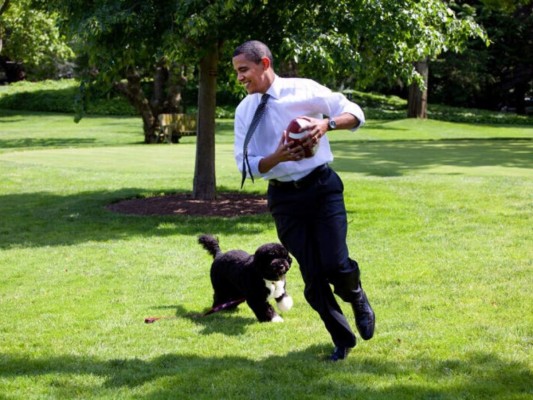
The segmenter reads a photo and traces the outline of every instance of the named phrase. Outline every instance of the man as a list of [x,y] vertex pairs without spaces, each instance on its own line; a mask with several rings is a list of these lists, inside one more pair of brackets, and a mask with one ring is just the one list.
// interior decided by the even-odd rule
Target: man
[[[332,338],[335,348],[329,359],[335,361],[344,359],[356,344],[356,338],[335,298],[333,293],[352,305],[355,314],[356,326],[362,338],[368,341],[374,334],[375,315],[360,284],[360,274],[357,262],[350,258],[346,243],[347,219],[343,195],[343,183],[335,172],[327,165],[334,159],[325,133],[339,129],[356,129],[364,123],[364,114],[359,106],[349,101],[341,93],[334,93],[327,88],[309,79],[278,77],[274,71],[272,54],[266,45],[258,41],[248,41],[235,50],[232,61],[239,80],[245,87],[249,95],[237,106],[235,120],[235,159],[244,177],[260,177],[269,180],[268,195],[268,205],[274,219],[280,241],[298,261],[305,285],[304,295],[309,304],[318,312]],[[301,145],[296,146],[287,141],[285,129],[291,120],[304,115],[311,122],[309,138]],[[304,148],[318,143],[318,148],[314,157],[304,158]],[[253,119],[257,124],[253,132],[248,132]]]

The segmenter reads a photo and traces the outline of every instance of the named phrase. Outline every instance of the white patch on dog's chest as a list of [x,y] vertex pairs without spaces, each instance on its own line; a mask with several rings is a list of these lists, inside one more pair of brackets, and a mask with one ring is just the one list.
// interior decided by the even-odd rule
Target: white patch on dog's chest
[[265,285],[268,290],[269,290],[269,294],[267,299],[278,298],[285,293],[284,286],[284,282],[280,280],[281,281],[272,281],[264,279]]

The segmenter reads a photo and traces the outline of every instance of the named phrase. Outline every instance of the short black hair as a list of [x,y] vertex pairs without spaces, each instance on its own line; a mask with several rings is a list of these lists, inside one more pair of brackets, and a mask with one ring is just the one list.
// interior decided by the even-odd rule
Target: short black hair
[[255,63],[258,65],[263,57],[267,57],[270,61],[271,67],[273,64],[273,59],[272,54],[270,50],[267,45],[259,41],[255,40],[251,40],[242,44],[236,48],[233,54],[233,57],[243,54],[245,55],[246,59]]

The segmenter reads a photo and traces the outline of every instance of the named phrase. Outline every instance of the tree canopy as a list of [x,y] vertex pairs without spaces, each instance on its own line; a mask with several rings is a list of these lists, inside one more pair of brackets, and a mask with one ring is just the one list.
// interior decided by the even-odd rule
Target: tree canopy
[[[196,64],[199,76],[199,96],[198,153],[204,155],[204,160],[214,158],[214,119],[217,76],[222,68],[225,78],[229,76],[232,49],[241,42],[253,38],[267,43],[279,61],[279,71],[288,74],[306,75],[334,87],[345,85],[360,89],[378,80],[389,81],[400,79],[410,82],[419,77],[412,63],[426,59],[433,59],[446,50],[460,50],[469,37],[483,37],[483,30],[470,15],[459,16],[442,0],[304,0],[296,2],[281,0],[189,0],[183,1],[87,0],[47,0],[46,7],[60,13],[76,45],[75,49],[82,63],[86,80],[101,85],[114,85],[125,79],[129,85],[126,93],[138,103],[136,107],[143,116],[146,136],[156,126],[154,112],[158,111],[145,105],[150,102],[142,93],[140,83],[144,77],[155,77],[157,69],[170,64]],[[194,194],[203,197],[214,196],[214,161],[197,166],[195,177],[202,188]]]
[[[472,15],[465,15],[460,18],[444,1],[426,0],[405,0],[389,1],[339,1],[319,2],[316,15],[305,15],[302,20],[303,30],[292,30],[289,25],[283,34],[283,48],[287,56],[300,66],[301,73],[321,79],[329,78],[330,83],[343,83],[347,79],[352,87],[363,89],[377,81],[393,82],[399,78],[407,83],[418,77],[412,63],[427,59],[434,59],[445,51],[460,51],[468,39],[475,36],[484,37],[483,30],[475,21]],[[305,26],[305,21],[313,19],[323,23]]]
[[58,13],[50,13],[31,7],[31,0],[22,0],[12,1],[6,0],[0,4],[0,38],[3,44],[1,47],[2,55],[14,61],[22,62],[30,77],[35,80],[54,77],[61,72],[61,67],[68,63],[75,56],[68,45],[67,41],[58,28]]

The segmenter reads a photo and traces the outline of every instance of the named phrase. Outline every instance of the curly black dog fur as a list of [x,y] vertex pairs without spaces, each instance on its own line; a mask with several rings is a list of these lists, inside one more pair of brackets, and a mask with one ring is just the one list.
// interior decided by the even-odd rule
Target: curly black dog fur
[[285,276],[290,268],[292,260],[288,252],[281,244],[275,243],[266,244],[259,247],[253,255],[241,250],[232,250],[225,253],[221,251],[218,240],[210,235],[201,235],[198,240],[201,245],[213,256],[214,260],[211,266],[210,274],[212,286],[214,290],[213,303],[213,308],[226,304],[232,304],[231,308],[238,307],[234,300],[245,299],[259,321],[264,322],[270,321],[275,322],[282,322],[283,320],[275,311],[269,302],[271,298],[275,298],[278,308],[282,311],[288,311],[292,306],[292,298],[286,293],[285,288],[286,283]]

